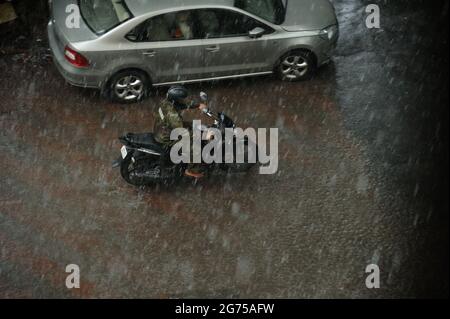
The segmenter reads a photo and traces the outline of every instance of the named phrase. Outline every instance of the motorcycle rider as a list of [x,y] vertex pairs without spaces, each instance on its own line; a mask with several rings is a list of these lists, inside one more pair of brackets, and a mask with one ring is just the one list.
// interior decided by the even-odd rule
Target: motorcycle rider
[[[177,142],[169,140],[172,130],[185,127],[183,120],[182,113],[184,110],[193,109],[198,109],[202,110],[208,107],[203,103],[188,99],[189,94],[187,89],[182,86],[173,86],[168,91],[166,99],[163,101],[155,114],[155,120],[154,130],[155,140],[161,144],[167,149],[169,149]],[[190,163],[185,173],[186,176],[197,178],[202,178],[204,175],[202,171],[202,165]]]

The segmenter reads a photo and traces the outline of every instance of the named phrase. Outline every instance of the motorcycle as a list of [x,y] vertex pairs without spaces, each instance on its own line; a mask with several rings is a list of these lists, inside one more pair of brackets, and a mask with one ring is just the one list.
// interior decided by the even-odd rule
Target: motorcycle
[[[123,179],[128,183],[135,186],[141,186],[150,184],[169,183],[178,180],[183,176],[187,167],[187,163],[182,163],[176,164],[171,161],[170,154],[170,149],[165,148],[155,140],[153,133],[135,134],[131,132],[119,138],[123,145],[121,149],[121,157],[113,163],[113,168],[120,168],[120,172]],[[217,168],[229,172],[247,172],[256,164],[251,162],[239,163],[225,163],[225,144],[226,146],[225,133],[225,129],[236,129],[235,123],[232,119],[222,112],[216,113],[207,108],[202,112],[215,121],[211,127],[219,130],[222,134],[223,159],[221,163],[203,164],[206,170],[210,172]],[[257,145],[244,136],[239,142],[236,137],[232,140],[234,151],[238,142],[245,146],[245,158],[249,158],[248,155],[251,145],[256,153]],[[201,92],[200,97],[203,103],[208,104],[208,97],[206,93]]]

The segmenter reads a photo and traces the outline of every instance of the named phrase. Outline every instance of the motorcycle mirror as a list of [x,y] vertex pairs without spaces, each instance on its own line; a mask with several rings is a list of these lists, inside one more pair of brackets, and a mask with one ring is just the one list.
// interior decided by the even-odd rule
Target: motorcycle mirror
[[200,99],[201,97],[202,102],[207,102],[208,100],[208,96],[205,92],[201,92],[200,95]]

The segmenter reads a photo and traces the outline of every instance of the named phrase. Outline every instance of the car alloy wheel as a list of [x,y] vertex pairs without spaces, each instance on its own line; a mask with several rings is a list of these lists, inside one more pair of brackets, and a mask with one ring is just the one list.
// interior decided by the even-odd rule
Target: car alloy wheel
[[142,98],[145,91],[145,87],[144,82],[142,79],[135,75],[128,75],[122,77],[116,81],[114,88],[114,92],[118,99],[129,102],[136,101]]
[[293,54],[285,57],[281,63],[281,72],[284,77],[288,80],[297,80],[302,78],[308,73],[310,66],[308,60],[304,57],[300,55]]

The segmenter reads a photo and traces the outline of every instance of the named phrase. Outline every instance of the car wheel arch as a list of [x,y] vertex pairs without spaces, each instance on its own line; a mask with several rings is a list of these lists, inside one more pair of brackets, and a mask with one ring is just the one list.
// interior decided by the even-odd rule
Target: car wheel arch
[[102,89],[102,91],[107,91],[108,88],[111,83],[111,81],[117,74],[128,71],[133,72],[138,72],[143,74],[150,85],[151,86],[153,82],[151,74],[146,70],[142,68],[138,67],[125,67],[112,71],[105,80]]

